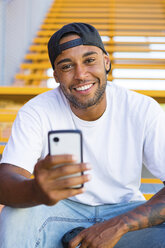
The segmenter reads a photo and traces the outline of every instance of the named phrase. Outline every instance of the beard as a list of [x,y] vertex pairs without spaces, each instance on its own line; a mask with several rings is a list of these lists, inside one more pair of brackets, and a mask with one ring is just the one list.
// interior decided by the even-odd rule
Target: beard
[[93,97],[94,98],[92,98],[88,100],[80,101],[77,97],[73,95],[68,93],[65,87],[61,84],[60,83],[60,87],[63,93],[69,102],[74,108],[79,109],[85,110],[86,109],[92,106],[99,104],[101,101],[105,92],[106,87],[107,83],[107,82],[100,86],[100,80],[98,83],[98,88],[97,88]]

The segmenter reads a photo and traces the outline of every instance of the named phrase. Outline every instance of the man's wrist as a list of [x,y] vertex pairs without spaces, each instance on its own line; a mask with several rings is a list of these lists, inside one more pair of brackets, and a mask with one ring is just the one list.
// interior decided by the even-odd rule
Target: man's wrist
[[119,215],[120,221],[120,227],[123,233],[123,235],[128,232],[130,231],[130,229],[127,221],[125,220],[124,216],[122,216],[120,217]]
[[126,233],[130,231],[133,231],[138,229],[139,228],[135,226],[135,222],[131,222],[133,221],[128,217],[130,216],[126,214],[125,216],[125,214],[121,216],[121,218],[123,222],[123,228],[125,232]]
[[120,236],[122,236],[131,230],[129,230],[129,225],[128,227],[127,223],[123,217],[123,215],[119,215],[121,216],[117,216],[112,219],[111,219],[106,222],[108,222],[108,226],[109,228],[113,227],[111,226],[116,227],[117,232],[121,233],[120,234]]
[[39,205],[43,204],[41,197],[41,193],[40,193],[38,188],[36,184],[36,180],[34,178],[30,180],[31,182],[32,189],[33,193],[33,200],[35,205]]

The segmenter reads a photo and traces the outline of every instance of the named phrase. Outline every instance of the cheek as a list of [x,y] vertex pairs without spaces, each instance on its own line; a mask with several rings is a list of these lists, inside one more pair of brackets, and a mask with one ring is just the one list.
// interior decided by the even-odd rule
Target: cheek
[[66,86],[68,84],[69,85],[71,81],[72,83],[73,77],[73,72],[62,72],[64,73],[59,73],[58,76],[59,82],[61,82],[65,84]]
[[97,77],[101,78],[104,77],[104,76],[106,72],[105,65],[102,63],[98,64],[100,65],[95,66],[91,69],[91,73]]
[[64,83],[60,83],[60,86],[63,92],[63,93],[67,93],[68,91],[68,89]]
[[65,90],[66,93],[68,91],[69,93],[71,84],[70,82],[67,78],[67,81],[66,78],[61,78],[60,80],[60,84],[61,88]]

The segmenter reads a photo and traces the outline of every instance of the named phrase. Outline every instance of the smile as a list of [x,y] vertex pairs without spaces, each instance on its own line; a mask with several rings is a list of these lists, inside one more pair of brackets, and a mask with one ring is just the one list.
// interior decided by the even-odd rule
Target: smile
[[84,91],[90,89],[93,85],[94,84],[90,84],[86,85],[75,88],[76,91]]

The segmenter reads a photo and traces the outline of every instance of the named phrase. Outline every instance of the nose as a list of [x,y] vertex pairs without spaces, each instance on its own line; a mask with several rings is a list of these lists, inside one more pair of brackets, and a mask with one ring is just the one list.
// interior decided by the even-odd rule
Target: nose
[[81,64],[82,65],[76,65],[75,69],[75,73],[74,76],[76,80],[84,80],[86,78],[87,72],[86,67],[85,66]]

